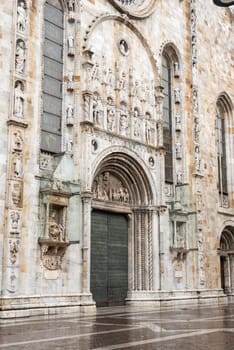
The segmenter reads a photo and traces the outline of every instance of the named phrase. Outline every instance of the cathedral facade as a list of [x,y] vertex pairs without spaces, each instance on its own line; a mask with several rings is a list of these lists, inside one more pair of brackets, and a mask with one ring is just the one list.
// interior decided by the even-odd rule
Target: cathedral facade
[[0,318],[77,311],[95,311],[95,306],[124,304],[157,306],[181,304],[226,303],[233,301],[234,287],[234,103],[233,9],[216,7],[212,0],[15,0],[10,2],[5,0],[0,4],[1,26],[0,69],[2,80],[0,88],[0,128],[1,132],[0,163],[0,273],[1,301]]

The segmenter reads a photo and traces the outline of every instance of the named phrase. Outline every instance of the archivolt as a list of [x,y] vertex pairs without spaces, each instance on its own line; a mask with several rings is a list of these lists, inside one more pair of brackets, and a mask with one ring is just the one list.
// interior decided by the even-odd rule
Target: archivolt
[[149,181],[145,172],[141,165],[134,159],[126,153],[119,152],[115,152],[108,155],[101,161],[96,170],[93,177],[94,178],[99,174],[104,172],[108,172],[119,179],[122,183],[128,190],[130,199],[131,199],[131,204],[136,205],[148,205],[152,204],[153,200],[153,195],[151,187]]

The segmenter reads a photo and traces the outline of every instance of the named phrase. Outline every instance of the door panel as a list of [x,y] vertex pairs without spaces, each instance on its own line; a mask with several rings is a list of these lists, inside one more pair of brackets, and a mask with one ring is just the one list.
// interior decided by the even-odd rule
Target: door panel
[[97,211],[92,212],[91,239],[91,291],[93,294],[94,299],[98,305],[123,304],[126,297],[128,285],[128,227],[127,218],[121,214],[114,214]]

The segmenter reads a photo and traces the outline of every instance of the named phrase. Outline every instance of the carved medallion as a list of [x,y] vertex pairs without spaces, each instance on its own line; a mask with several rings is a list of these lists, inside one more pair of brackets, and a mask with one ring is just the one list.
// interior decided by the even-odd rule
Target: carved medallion
[[152,13],[154,9],[154,5],[156,1],[157,0],[110,0],[111,3],[121,12],[125,13],[130,16],[136,18],[144,18],[148,16]]

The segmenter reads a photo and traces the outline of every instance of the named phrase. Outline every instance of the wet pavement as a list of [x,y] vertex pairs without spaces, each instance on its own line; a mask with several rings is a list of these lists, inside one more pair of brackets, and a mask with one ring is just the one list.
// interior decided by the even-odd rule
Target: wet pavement
[[3,321],[0,327],[0,349],[17,350],[43,350],[47,349],[60,350],[110,350],[115,349],[138,350],[215,350],[234,350],[234,304],[222,306],[182,306],[176,309],[168,308],[161,309],[124,307],[98,308],[96,315],[67,315],[31,318]]

